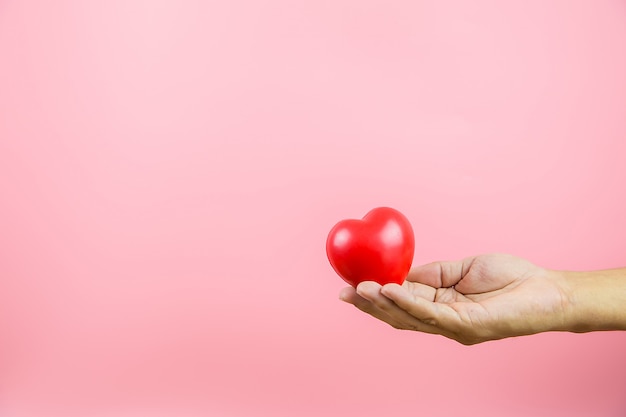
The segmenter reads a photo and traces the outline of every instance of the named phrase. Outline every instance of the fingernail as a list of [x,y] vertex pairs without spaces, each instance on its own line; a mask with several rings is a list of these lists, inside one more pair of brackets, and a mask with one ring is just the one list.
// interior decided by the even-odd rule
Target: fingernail
[[379,285],[373,282],[369,281],[364,281],[360,283],[359,283],[356,289],[357,293],[364,292],[370,292],[374,290],[375,287],[376,289]]

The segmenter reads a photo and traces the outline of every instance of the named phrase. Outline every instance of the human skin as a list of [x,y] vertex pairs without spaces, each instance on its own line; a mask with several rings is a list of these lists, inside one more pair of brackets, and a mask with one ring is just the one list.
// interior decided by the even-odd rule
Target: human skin
[[626,268],[586,272],[559,271],[542,268],[524,259],[505,254],[491,254],[466,258],[460,261],[436,262],[413,268],[402,285],[392,284],[381,285],[371,281],[360,283],[356,289],[350,287],[342,289],[339,298],[395,328],[442,335],[466,345],[470,345],[492,340],[552,331],[586,332],[604,330],[626,330]]

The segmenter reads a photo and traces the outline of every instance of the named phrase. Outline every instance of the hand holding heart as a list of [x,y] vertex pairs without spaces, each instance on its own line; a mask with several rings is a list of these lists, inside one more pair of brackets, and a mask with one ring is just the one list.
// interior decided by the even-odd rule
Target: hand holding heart
[[408,273],[412,259],[414,243],[411,227],[405,217],[393,209],[380,208],[371,211],[361,220],[347,220],[339,223],[332,229],[327,242],[328,257],[335,271],[352,286],[343,289],[340,294],[341,299],[396,328],[442,335],[468,345],[486,341],[550,331],[584,332],[602,330],[626,330],[626,268],[585,272],[554,271],[539,267],[523,259],[508,255],[494,254],[471,257],[455,262],[437,262],[415,267]]

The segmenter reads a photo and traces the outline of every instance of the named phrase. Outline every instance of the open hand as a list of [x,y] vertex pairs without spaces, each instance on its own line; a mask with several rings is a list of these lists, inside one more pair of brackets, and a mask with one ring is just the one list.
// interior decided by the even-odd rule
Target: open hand
[[532,334],[552,330],[560,330],[565,327],[565,295],[560,285],[558,276],[523,259],[508,255],[491,254],[467,258],[454,262],[437,262],[413,268],[403,285],[393,284],[380,285],[370,281],[360,283],[356,289],[349,287],[342,290],[340,294],[341,299],[396,328],[442,335],[467,345],[508,337]]

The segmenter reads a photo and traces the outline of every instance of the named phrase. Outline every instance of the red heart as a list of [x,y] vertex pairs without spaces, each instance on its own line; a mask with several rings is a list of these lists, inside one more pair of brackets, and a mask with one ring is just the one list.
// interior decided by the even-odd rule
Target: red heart
[[362,281],[375,281],[383,285],[387,283],[395,283],[402,284],[408,274],[412,263],[414,252],[414,236],[412,228],[407,218],[397,210],[386,207],[381,207],[372,210],[365,215],[362,220],[349,219],[340,221],[331,230],[327,238],[326,249],[328,258],[335,271],[349,284],[355,287]]

